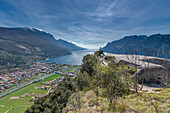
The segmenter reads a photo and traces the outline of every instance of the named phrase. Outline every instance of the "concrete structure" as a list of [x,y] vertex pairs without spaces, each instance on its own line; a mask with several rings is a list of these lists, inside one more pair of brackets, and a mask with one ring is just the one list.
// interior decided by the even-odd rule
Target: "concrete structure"
[[[138,70],[138,72],[133,75],[132,76],[133,79],[136,76],[138,76],[138,80],[140,84],[144,79],[144,83],[151,83],[162,84],[166,85],[170,87],[170,61],[169,59],[165,59],[156,57],[152,57],[139,55],[131,55],[113,54],[109,54],[106,56],[114,56],[116,61],[116,62],[126,64],[124,65],[129,65],[133,67],[137,66]],[[107,64],[108,66],[109,61],[105,60],[105,58],[104,56],[101,60],[102,64],[106,66]]]

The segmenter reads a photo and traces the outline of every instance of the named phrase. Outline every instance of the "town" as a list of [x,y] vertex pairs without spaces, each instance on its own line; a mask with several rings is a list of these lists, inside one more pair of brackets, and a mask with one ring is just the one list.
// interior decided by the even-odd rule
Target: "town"
[[[18,71],[7,74],[4,74],[0,75],[0,91],[1,93],[8,90],[8,89],[15,88],[22,84],[24,84],[28,82],[36,79],[40,79],[41,80],[40,78],[46,75],[54,73],[62,75],[69,75],[73,77],[76,75],[77,75],[78,71],[76,71],[77,68],[75,67],[79,67],[76,65],[58,64],[54,63],[43,63],[37,62],[33,64],[28,68],[26,68],[22,70],[18,70]],[[71,68],[76,68],[73,70],[75,71],[72,71],[66,70]],[[54,82],[49,81],[47,84],[54,83]],[[65,70],[67,71],[62,71]]]

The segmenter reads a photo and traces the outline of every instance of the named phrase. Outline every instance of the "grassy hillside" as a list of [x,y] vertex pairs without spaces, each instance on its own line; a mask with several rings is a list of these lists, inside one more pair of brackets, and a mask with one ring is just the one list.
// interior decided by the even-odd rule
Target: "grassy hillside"
[[109,57],[108,59],[109,61],[107,66],[102,65],[100,59],[100,52],[102,53],[102,51],[97,51],[94,55],[87,54],[89,55],[84,56],[83,60],[83,64],[81,65],[80,72],[74,79],[66,78],[60,83],[53,93],[50,93],[49,95],[39,99],[30,108],[26,110],[26,113],[40,112],[51,113],[63,113],[61,112],[68,113],[109,113],[115,112],[140,113],[142,112],[147,113],[152,113],[156,112],[157,113],[162,112],[166,113],[170,112],[170,88],[162,88],[158,89],[153,87],[143,86],[143,89],[139,89],[139,84],[136,80],[131,78],[132,74],[136,71],[134,67],[125,65],[123,64],[119,64],[115,61],[115,57]]
[[75,95],[77,94],[73,94],[69,99],[69,102],[67,103],[67,107],[64,108],[64,112],[65,111],[69,113],[81,112],[82,113],[88,113],[101,112],[99,113],[105,112],[103,113],[110,112],[131,112],[142,113],[140,112],[149,113],[153,113],[159,111],[157,112],[169,113],[170,111],[170,88],[169,89],[165,89],[161,88],[159,89],[154,89],[153,92],[141,92],[138,96],[134,93],[129,94],[119,98],[118,97],[116,106],[114,109],[110,108],[109,107],[109,103],[107,99],[108,98],[103,97],[101,92],[100,91],[100,96],[98,98],[92,90],[91,90],[87,92],[79,92],[80,97],[81,109],[79,110],[77,104],[77,108],[76,110],[74,105],[73,107],[74,103],[76,106],[77,100],[76,102]]

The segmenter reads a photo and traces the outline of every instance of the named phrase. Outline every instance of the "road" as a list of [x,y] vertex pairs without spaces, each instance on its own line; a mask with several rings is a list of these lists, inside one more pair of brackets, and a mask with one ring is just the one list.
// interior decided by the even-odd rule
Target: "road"
[[56,73],[51,73],[53,74],[49,74],[39,78],[26,83],[26,84],[19,86],[18,87],[11,90],[3,93],[1,95],[0,93],[0,97],[5,96],[5,95],[15,91],[26,86],[31,84],[34,83],[34,82],[39,80],[50,76]]
[[[51,73],[53,74],[49,74],[39,78],[26,83],[26,84],[19,86],[18,87],[11,90],[3,93],[1,95],[0,93],[0,97],[2,97],[15,91],[26,86],[31,84],[35,82],[36,81],[40,81],[38,80],[43,79],[52,75],[56,73]],[[77,69],[81,67],[75,67],[77,68],[72,68],[60,70],[63,71],[73,69]],[[59,71],[58,70],[58,72],[59,72]]]

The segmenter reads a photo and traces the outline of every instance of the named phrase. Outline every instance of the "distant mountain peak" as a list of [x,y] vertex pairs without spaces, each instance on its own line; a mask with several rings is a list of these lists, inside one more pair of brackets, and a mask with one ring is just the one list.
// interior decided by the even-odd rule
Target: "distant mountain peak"
[[70,51],[84,50],[86,50],[86,48],[80,47],[76,45],[71,42],[65,41],[67,40],[60,39],[56,40],[59,41],[57,42],[61,44],[60,45]]

